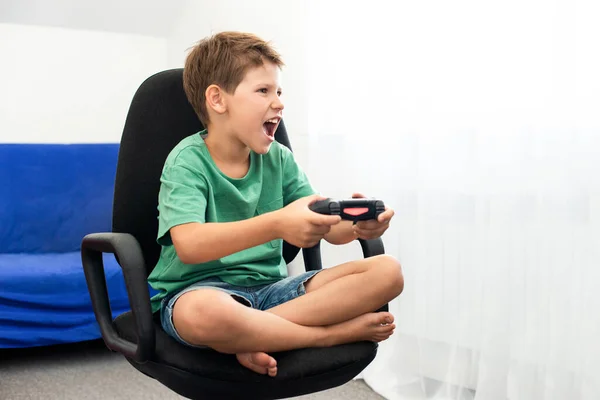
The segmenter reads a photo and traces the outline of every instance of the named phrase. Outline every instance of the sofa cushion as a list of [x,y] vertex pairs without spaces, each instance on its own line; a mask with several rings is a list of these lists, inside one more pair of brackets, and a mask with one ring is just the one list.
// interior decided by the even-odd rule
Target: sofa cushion
[[[74,342],[100,338],[100,332],[94,316],[81,262],[81,256],[79,252],[68,253],[30,254],[0,254],[0,348],[17,347],[27,347]],[[113,255],[105,254],[103,258],[109,296],[114,317],[129,310],[127,295],[121,269]]]

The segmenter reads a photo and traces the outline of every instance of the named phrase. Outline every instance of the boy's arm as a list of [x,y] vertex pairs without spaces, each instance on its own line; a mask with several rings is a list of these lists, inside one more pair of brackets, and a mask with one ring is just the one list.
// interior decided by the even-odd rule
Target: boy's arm
[[186,264],[196,264],[203,263],[218,259],[249,248],[263,244],[278,237],[277,223],[277,213],[271,212],[242,221],[218,223],[201,223],[195,222],[178,225],[170,229],[171,239],[180,260]]
[[281,238],[294,245],[302,248],[311,247],[318,243],[330,229],[340,223],[340,217],[335,215],[329,216],[316,213],[309,209],[309,205],[315,201],[325,199],[321,196],[314,195],[299,199],[281,209],[242,221],[221,223],[203,223],[195,222],[178,225],[170,229],[170,236],[176,251],[181,261],[187,264],[198,264],[221,258],[245,249],[259,245],[275,239]]
[[352,221],[346,221],[344,220],[337,224],[338,225],[331,226],[331,230],[326,234],[325,233],[324,239],[328,242],[335,245],[341,245],[346,244],[356,239],[357,237],[354,232],[353,228]]

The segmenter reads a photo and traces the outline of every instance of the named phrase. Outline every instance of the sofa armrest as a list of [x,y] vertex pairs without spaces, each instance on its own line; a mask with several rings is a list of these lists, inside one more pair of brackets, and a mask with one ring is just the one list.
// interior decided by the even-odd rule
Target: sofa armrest
[[[81,252],[83,268],[95,315],[101,331],[102,336],[108,348],[121,353],[127,357],[141,363],[149,360],[153,356],[155,347],[155,334],[148,287],[145,264],[139,243],[132,235],[124,233],[95,233],[84,236],[81,247]],[[136,325],[137,343],[133,343],[120,337],[114,328],[106,285],[102,253],[114,253],[123,271],[129,302]]]

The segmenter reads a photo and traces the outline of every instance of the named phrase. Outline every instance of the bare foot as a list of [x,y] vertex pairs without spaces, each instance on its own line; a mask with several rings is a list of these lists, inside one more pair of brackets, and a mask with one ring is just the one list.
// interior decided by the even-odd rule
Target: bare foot
[[369,313],[361,315],[356,318],[337,324],[326,327],[331,330],[331,336],[329,337],[330,345],[334,345],[366,340],[367,341],[379,342],[385,340],[391,336],[395,328],[393,315],[388,312],[378,312],[374,313]]
[[236,354],[236,358],[237,358],[240,364],[249,369],[260,374],[267,374],[272,377],[277,374],[277,363],[275,359],[267,354],[263,352],[254,352],[252,353],[240,353]]

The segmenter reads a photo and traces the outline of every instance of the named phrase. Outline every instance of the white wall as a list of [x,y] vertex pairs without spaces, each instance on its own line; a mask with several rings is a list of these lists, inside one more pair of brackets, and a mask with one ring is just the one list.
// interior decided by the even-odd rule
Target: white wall
[[140,83],[152,74],[166,68],[167,62],[167,41],[163,38],[128,34],[9,24],[0,24],[0,89],[0,143],[22,143],[26,142],[53,143],[119,142],[131,99]]
[[1,0],[0,5],[0,23],[15,24],[37,26],[60,27],[79,30],[89,30],[151,36],[163,38],[173,29],[174,16],[178,14],[181,4],[185,0],[129,0],[125,1],[119,0],[88,1],[74,0]]

